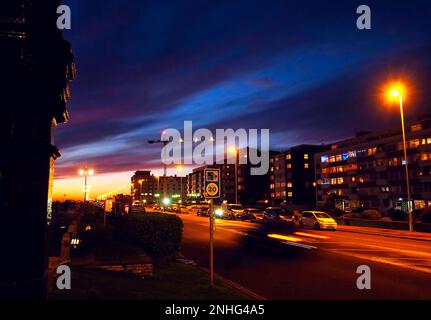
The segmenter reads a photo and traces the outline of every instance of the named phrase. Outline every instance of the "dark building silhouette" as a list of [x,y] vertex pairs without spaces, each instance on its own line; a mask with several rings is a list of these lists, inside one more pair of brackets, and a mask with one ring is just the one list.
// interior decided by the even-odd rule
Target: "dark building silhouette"
[[270,186],[272,202],[275,204],[284,204],[295,209],[314,209],[316,205],[316,188],[315,165],[314,157],[316,152],[322,152],[330,148],[326,146],[316,145],[302,145],[293,147],[286,151],[272,156],[270,160],[271,166]]
[[0,137],[1,141],[0,166],[0,213],[2,229],[0,233],[0,251],[2,255],[2,262],[0,266],[0,296],[10,298],[34,298],[39,299],[45,297],[47,264],[46,245],[46,227],[51,215],[51,189],[53,177],[54,161],[61,153],[52,143],[52,131],[55,126],[68,120],[66,103],[70,97],[69,82],[75,76],[75,68],[70,44],[63,39],[61,31],[56,28],[57,15],[56,11],[60,1],[46,0],[29,1],[11,0],[1,0],[0,5],[0,80],[1,94]]

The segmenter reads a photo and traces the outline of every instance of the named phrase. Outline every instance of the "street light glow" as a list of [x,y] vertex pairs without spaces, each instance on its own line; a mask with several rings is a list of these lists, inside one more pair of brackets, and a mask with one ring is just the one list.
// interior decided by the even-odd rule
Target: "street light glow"
[[232,154],[236,155],[238,151],[239,150],[235,147],[231,147],[230,149],[229,147],[229,152]]
[[400,82],[398,82],[390,84],[387,90],[387,96],[390,101],[392,101],[396,98],[403,97],[401,98],[405,99],[406,91],[404,84]]
[[394,97],[398,97],[400,94],[401,93],[397,90],[393,90],[391,93],[392,96]]

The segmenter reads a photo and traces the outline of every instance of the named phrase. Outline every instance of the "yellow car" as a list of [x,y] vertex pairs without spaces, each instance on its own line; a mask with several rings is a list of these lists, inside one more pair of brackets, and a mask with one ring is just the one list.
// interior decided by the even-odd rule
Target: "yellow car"
[[312,228],[319,230],[321,229],[330,230],[336,230],[337,228],[337,222],[330,216],[327,213],[318,211],[304,211],[302,214],[300,222],[300,226],[307,228],[307,227]]

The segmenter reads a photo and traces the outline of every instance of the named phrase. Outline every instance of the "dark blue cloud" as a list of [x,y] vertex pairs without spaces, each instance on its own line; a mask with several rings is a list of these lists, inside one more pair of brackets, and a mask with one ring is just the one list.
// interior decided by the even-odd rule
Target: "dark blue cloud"
[[[72,42],[78,66],[78,77],[73,86],[73,99],[70,105],[71,121],[59,130],[57,143],[64,148],[64,157],[59,163],[59,172],[65,174],[68,168],[89,158],[106,171],[113,170],[132,170],[158,157],[157,149],[146,144],[146,139],[157,137],[162,129],[168,127],[181,128],[183,120],[193,120],[196,126],[215,128],[263,127],[271,129],[274,147],[283,147],[302,142],[318,143],[344,137],[367,123],[367,129],[376,129],[383,125],[393,125],[392,119],[379,111],[378,100],[374,95],[380,84],[390,74],[410,75],[419,89],[428,80],[430,52],[431,6],[427,1],[394,2],[390,1],[367,1],[372,10],[373,30],[359,31],[356,27],[356,1],[181,1],[95,1],[73,0],[67,2],[72,8],[73,30],[66,33],[66,37]],[[419,90],[411,114],[415,115],[425,111],[426,93]],[[375,120],[384,115],[384,121]]]

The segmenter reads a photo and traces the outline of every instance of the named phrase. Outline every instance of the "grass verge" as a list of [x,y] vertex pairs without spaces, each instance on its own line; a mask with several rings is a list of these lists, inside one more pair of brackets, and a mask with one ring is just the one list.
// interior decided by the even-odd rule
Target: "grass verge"
[[49,295],[49,300],[169,300],[173,299],[178,300],[249,300],[250,298],[235,289],[218,281],[213,288],[209,287],[208,273],[200,270],[195,267],[177,262],[168,265],[156,267],[155,276],[143,279],[134,275],[121,272],[117,272],[76,267],[72,269],[72,290],[61,291],[54,288],[50,288]]

